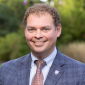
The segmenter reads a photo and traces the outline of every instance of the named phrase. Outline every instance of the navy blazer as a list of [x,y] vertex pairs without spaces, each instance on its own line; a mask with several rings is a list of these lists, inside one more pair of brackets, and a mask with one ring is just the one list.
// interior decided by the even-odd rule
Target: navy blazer
[[[46,79],[44,85],[85,85],[85,64],[82,63],[73,59],[72,59],[69,57],[63,54],[57,49],[57,51],[58,51],[56,56],[50,69]],[[2,65],[0,69],[0,85],[29,85],[30,72],[31,64],[31,56],[32,55],[28,54],[24,56],[14,60],[9,61],[3,64]]]

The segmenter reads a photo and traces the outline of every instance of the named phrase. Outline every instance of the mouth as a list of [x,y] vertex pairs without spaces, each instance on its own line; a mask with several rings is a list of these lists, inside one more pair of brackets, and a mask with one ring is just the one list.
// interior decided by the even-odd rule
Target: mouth
[[36,46],[40,46],[45,45],[43,44],[47,41],[33,41],[33,42]]
[[40,44],[45,43],[43,42],[35,42],[33,43]]

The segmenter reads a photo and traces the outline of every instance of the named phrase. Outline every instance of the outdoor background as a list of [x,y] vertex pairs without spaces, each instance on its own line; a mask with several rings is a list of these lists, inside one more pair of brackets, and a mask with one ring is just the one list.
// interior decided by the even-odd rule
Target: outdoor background
[[66,55],[82,62],[85,63],[85,0],[27,0],[27,5],[25,5],[23,4],[23,0],[0,0],[0,64],[7,61],[18,58],[27,54],[31,51],[30,50],[26,42],[24,34],[24,29],[25,29],[22,23],[23,17],[25,12],[27,8],[35,3],[46,3],[57,8],[59,11],[61,17],[62,29],[62,33],[60,37],[59,37],[57,42],[56,45],[59,49],[60,51]]

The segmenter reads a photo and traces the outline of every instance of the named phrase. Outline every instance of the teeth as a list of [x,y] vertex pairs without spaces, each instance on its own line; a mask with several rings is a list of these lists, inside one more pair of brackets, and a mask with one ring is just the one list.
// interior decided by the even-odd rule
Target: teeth
[[36,44],[40,44],[44,42],[35,42]]

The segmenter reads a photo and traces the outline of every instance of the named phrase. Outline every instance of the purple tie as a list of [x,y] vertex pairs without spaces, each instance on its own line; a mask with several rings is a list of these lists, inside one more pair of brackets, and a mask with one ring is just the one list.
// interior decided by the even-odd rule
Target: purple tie
[[36,60],[35,62],[37,66],[37,68],[35,76],[34,76],[32,81],[32,85],[43,85],[43,78],[44,80],[43,75],[42,70],[41,70],[46,64],[44,60]]

